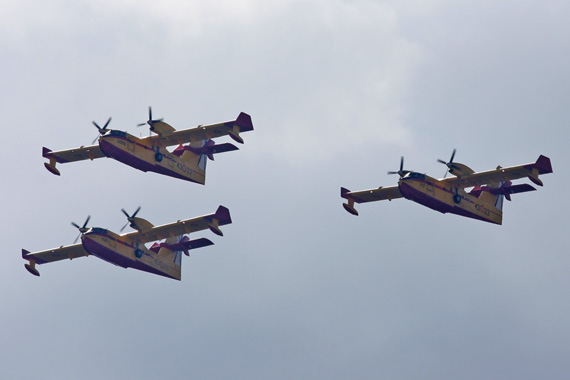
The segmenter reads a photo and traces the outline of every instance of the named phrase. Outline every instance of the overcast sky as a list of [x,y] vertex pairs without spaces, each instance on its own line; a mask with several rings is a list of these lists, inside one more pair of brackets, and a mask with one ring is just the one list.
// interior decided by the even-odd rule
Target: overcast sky
[[[0,107],[3,130],[3,204],[0,222],[5,246],[0,265],[0,379],[141,379],[174,378],[219,379],[568,379],[570,373],[568,202],[570,63],[569,4],[565,1],[273,1],[50,1],[25,0],[3,3],[0,15]],[[98,133],[91,123],[113,117],[110,127],[145,137],[149,131],[135,126],[147,119],[147,106],[177,129],[234,119],[242,111],[251,114],[255,130],[242,135],[246,144],[209,162],[205,186],[136,170],[109,159],[61,165],[59,178],[45,170],[40,148],[63,149],[90,144]],[[551,157],[554,173],[543,177],[544,189],[517,195],[504,206],[503,226],[435,212],[407,200],[360,204],[358,218],[343,211],[340,186],[355,190],[396,184],[397,177],[385,175],[405,156],[405,167],[441,178],[446,169],[435,160],[448,158],[457,147],[456,160],[478,171],[532,162],[541,154]],[[121,207],[132,213],[140,204],[142,216],[157,225],[214,212],[219,204],[229,207],[233,221],[219,238],[208,231],[190,236],[210,238],[215,244],[184,257],[181,282],[109,264],[93,257],[42,265],[38,279],[24,270],[21,249],[36,251],[73,243],[77,232],[69,222],[81,223],[91,214],[91,224],[117,231],[126,223]]]

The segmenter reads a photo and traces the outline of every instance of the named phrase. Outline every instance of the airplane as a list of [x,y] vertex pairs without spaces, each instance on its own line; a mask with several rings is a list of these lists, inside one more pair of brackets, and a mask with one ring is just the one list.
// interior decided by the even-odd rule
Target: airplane
[[[404,157],[401,158],[399,171],[391,171],[387,174],[396,174],[400,176],[397,186],[391,186],[353,192],[341,186],[341,197],[348,201],[342,205],[348,213],[358,216],[358,212],[354,207],[354,203],[363,203],[382,200],[391,200],[403,197],[442,213],[449,213],[501,225],[503,214],[502,210],[504,197],[510,202],[512,194],[537,190],[533,186],[526,184],[513,185],[511,181],[522,178],[527,178],[537,185],[543,186],[543,182],[539,179],[539,175],[552,173],[550,158],[540,155],[536,162],[517,166],[503,168],[499,166],[494,170],[475,172],[467,166],[453,161],[456,153],[455,148],[449,161],[437,160],[447,166],[444,178],[436,179],[419,172],[404,170]],[[454,176],[446,178],[448,172]],[[469,192],[464,189],[473,187]]]
[[[99,133],[93,144],[98,140],[98,144],[66,150],[56,151],[43,147],[42,156],[50,160],[43,164],[49,172],[59,176],[60,172],[56,167],[56,163],[64,163],[105,157],[109,157],[145,172],[149,171],[205,185],[206,159],[214,160],[214,154],[235,150],[239,149],[231,143],[215,144],[212,138],[228,135],[234,140],[241,144],[245,143],[240,133],[253,130],[251,116],[242,112],[235,120],[192,128],[178,131],[161,119],[153,119],[151,106],[149,109],[149,120],[137,126],[149,125],[150,130],[154,135],[143,138],[138,138],[123,131],[108,129],[111,118],[101,128],[94,120],[93,123]],[[169,151],[165,148],[178,144],[174,150]]]
[[[190,250],[215,244],[207,238],[190,240],[185,234],[207,229],[219,236],[223,236],[220,226],[232,223],[229,211],[226,207],[220,205],[215,213],[175,222],[159,226],[154,226],[146,220],[135,215],[140,211],[140,207],[131,215],[122,209],[127,218],[127,224],[121,229],[121,233],[127,225],[136,230],[121,235],[104,228],[94,227],[86,227],[91,217],[88,217],[82,226],[72,223],[80,232],[74,244],[32,253],[22,248],[22,258],[28,261],[24,266],[32,275],[41,276],[35,265],[40,265],[66,259],[72,259],[92,255],[108,262],[124,268],[131,268],[177,280],[181,280],[181,264],[182,252],[188,256]],[[143,244],[155,241],[149,249]],[[82,243],[76,243],[80,237]],[[164,239],[164,242],[155,242]]]

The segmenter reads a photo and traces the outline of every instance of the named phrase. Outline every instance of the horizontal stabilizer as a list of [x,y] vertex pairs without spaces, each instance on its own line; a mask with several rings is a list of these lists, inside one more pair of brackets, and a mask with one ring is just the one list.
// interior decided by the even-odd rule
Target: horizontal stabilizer
[[209,151],[214,154],[237,150],[239,149],[234,145],[230,143],[222,143],[224,144],[220,144],[212,145],[214,146],[208,148]]
[[511,194],[521,193],[524,192],[534,191],[537,189],[532,186],[528,184],[519,184],[521,185],[516,185],[508,187],[506,190],[507,191]]
[[510,195],[524,192],[535,191],[536,189],[532,186],[528,184],[512,185],[511,185],[510,181],[504,183],[501,187],[478,186],[473,189],[469,194],[477,197],[484,191],[494,195],[504,195],[507,200],[511,201]]
[[212,140],[207,140],[203,146],[199,147],[195,147],[190,145],[186,146],[179,145],[172,153],[180,157],[184,151],[189,151],[195,154],[200,155],[205,154],[210,160],[214,161],[214,154],[237,150],[239,149],[234,145],[230,143],[217,144]]
[[189,253],[189,250],[203,247],[215,244],[207,238],[202,238],[191,240],[185,235],[179,242],[173,244],[163,243],[156,243],[151,246],[150,250],[157,253],[164,247],[172,251],[183,251],[188,257]]

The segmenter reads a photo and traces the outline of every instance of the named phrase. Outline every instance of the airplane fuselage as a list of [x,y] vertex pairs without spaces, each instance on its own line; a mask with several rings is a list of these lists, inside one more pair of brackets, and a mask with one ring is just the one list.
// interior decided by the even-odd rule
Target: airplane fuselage
[[454,187],[450,187],[444,183],[433,178],[420,173],[411,172],[399,180],[398,184],[400,191],[404,197],[434,210],[444,213],[451,213],[488,222],[498,224],[502,224],[502,205],[495,203],[497,197],[475,196],[471,195],[460,188]]
[[[138,138],[122,131],[112,130],[99,138],[99,145],[102,152],[107,156],[117,160],[130,166],[145,172],[150,171],[201,184],[205,184],[205,163],[206,157],[199,157],[189,152],[179,157],[156,145],[151,145],[143,139]],[[189,156],[193,156],[194,160],[184,159]],[[204,162],[199,162],[199,160],[204,160]]]
[[162,257],[146,248],[143,244],[133,244],[121,239],[120,236],[106,229],[94,227],[82,235],[82,244],[84,249],[90,254],[103,260],[124,268],[132,268],[151,273],[175,279],[180,280],[181,276],[181,269],[180,262],[175,263],[175,256],[168,256]]

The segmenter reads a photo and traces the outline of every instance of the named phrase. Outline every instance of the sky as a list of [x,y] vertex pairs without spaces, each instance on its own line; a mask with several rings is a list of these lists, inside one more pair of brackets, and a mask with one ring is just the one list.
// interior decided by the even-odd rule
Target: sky
[[[562,1],[336,1],[332,0],[224,1],[22,1],[5,3],[0,14],[0,108],[4,129],[2,211],[0,222],[5,247],[0,264],[0,379],[154,379],[159,378],[244,379],[483,379],[567,379],[570,375],[570,322],[567,199],[570,77],[569,3]],[[102,124],[112,115],[110,127],[145,137],[148,131],[135,125],[147,119],[147,107],[178,130],[233,119],[242,111],[251,114],[255,130],[242,135],[246,144],[209,162],[205,186],[133,169],[110,159],[60,165],[60,178],[45,170],[40,148],[65,149],[89,144],[98,135],[92,121]],[[37,251],[73,243],[78,231],[69,224],[91,216],[90,224],[117,231],[126,223],[121,207],[158,225],[213,212],[220,204],[229,207],[233,221],[219,238],[208,231],[190,236],[210,238],[215,244],[183,258],[181,282],[113,266],[94,257],[41,265],[39,279],[24,270],[21,249]],[[355,190],[394,185],[398,177],[385,175],[405,156],[405,168],[442,178],[446,170],[436,159],[447,160],[456,148],[455,160],[478,171],[533,162],[542,154],[551,158],[554,173],[542,177],[544,188],[518,195],[504,205],[503,226],[435,212],[405,199],[359,205],[357,218],[343,210],[340,186]]]

